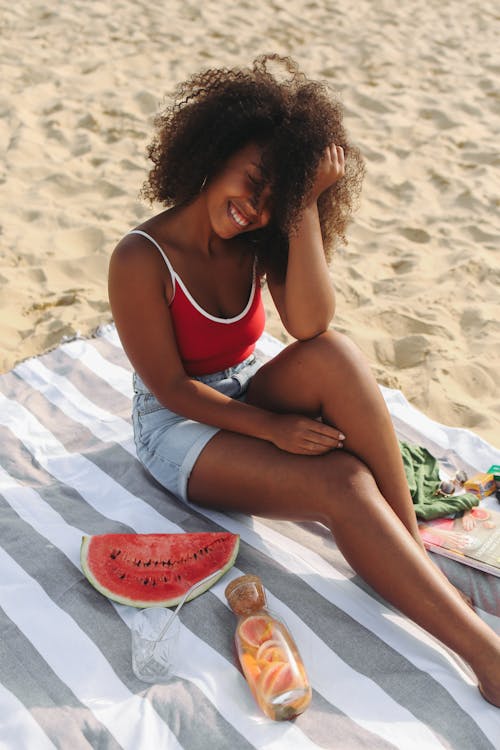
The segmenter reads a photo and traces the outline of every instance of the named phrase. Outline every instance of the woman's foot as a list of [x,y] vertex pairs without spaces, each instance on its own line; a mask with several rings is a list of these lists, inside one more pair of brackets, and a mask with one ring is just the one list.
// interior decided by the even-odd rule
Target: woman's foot
[[482,683],[478,683],[478,688],[483,698],[488,702],[496,707],[500,708],[500,690],[488,690]]
[[500,654],[496,659],[494,658],[487,666],[484,671],[485,672],[475,671],[478,678],[478,688],[484,699],[496,707],[500,708]]

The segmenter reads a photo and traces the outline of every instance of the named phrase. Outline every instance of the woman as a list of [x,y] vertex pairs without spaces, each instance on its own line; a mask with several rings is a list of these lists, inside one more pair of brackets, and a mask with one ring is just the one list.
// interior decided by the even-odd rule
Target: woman
[[[148,153],[154,164],[144,194],[168,207],[122,239],[110,259],[109,298],[120,339],[135,370],[134,427],[138,456],[155,478],[180,498],[204,506],[297,521],[316,520],[328,525],[347,560],[380,594],[462,656],[475,670],[484,698],[500,706],[500,640],[471,609],[428,558],[421,543],[396,437],[383,398],[361,354],[348,339],[329,328],[336,307],[326,262],[332,241],[342,237],[359,191],[364,166],[357,150],[348,143],[339,106],[325,87],[301,75],[292,60],[269,56],[257,59],[250,70],[209,70],[192,78],[178,89],[176,101],[157,119],[157,133]],[[255,359],[254,346],[265,325],[259,285],[264,276],[284,327],[296,341],[265,365]]]

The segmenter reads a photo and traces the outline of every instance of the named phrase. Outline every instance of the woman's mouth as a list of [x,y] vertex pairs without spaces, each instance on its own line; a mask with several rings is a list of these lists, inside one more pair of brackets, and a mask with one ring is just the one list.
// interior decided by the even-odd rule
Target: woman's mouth
[[246,228],[251,223],[249,219],[243,214],[239,210],[232,202],[229,202],[228,207],[228,212],[231,218],[236,224],[240,228]]

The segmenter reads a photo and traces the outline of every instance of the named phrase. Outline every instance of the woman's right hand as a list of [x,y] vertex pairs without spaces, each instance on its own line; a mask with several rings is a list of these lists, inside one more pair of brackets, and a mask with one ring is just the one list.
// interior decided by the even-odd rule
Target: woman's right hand
[[325,150],[317,168],[314,182],[311,194],[311,202],[316,201],[323,192],[345,175],[345,160],[343,147],[331,143]]
[[279,448],[290,453],[305,455],[322,455],[332,450],[342,448],[345,437],[338,429],[329,425],[306,416],[293,414],[273,414],[271,422],[271,433],[268,439]]

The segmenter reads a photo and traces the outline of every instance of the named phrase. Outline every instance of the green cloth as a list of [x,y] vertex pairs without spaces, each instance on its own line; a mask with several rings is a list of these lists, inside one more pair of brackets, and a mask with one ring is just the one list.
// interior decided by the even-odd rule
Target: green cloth
[[439,475],[439,465],[437,461],[425,448],[400,441],[400,448],[406,475],[412,499],[417,517],[426,520],[450,515],[473,508],[479,503],[479,499],[472,493],[466,493],[443,496],[435,494],[441,483]]

